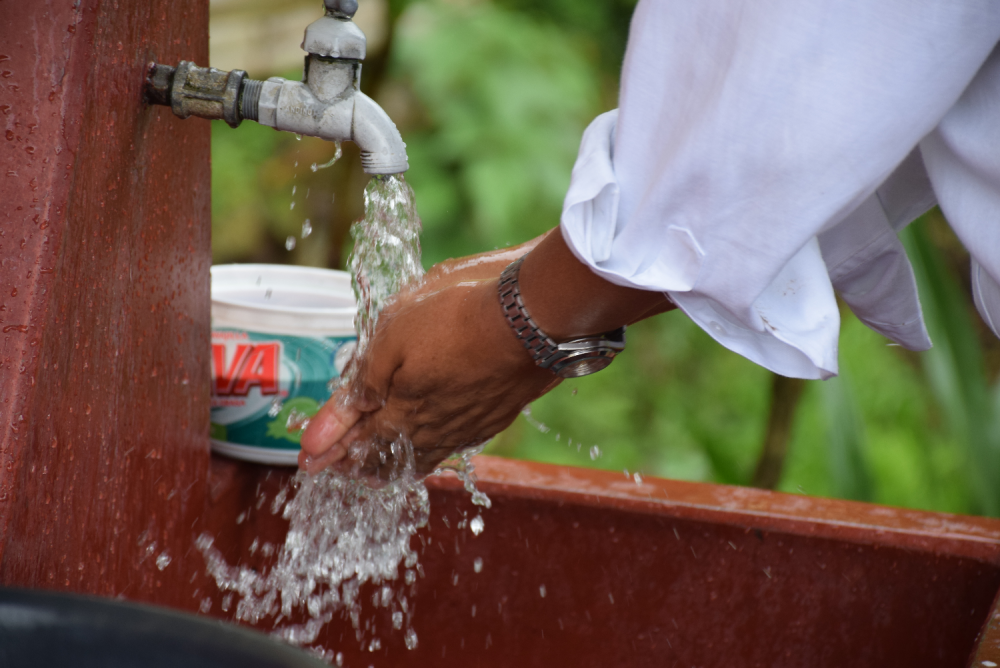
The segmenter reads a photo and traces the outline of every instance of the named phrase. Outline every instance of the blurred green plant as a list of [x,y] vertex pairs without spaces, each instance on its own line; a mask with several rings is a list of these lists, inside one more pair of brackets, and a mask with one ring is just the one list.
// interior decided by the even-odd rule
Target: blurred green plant
[[829,472],[834,494],[841,498],[870,502],[874,497],[873,486],[869,466],[866,460],[867,444],[865,425],[858,408],[847,374],[843,374],[820,384],[821,401],[825,418],[829,456]]
[[935,347],[921,356],[927,380],[944,414],[951,432],[962,448],[975,511],[983,514],[1000,515],[1000,388],[1000,383],[991,386],[987,380],[983,353],[970,313],[968,294],[963,292],[948,270],[941,253],[934,245],[923,227],[913,225],[902,237],[918,281],[925,318]]
[[554,26],[534,20],[530,16],[485,3],[463,5],[431,2],[411,4],[396,27],[393,49],[394,73],[407,83],[421,109],[424,122],[405,136],[412,169],[407,178],[418,194],[425,230],[425,261],[432,263],[467,252],[508,245],[540,234],[557,224],[581,132],[598,111],[599,95],[595,63],[587,58],[585,46]]

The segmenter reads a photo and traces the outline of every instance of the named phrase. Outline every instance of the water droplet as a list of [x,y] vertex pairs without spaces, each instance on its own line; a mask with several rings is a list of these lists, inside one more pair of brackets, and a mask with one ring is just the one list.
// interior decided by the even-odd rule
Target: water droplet
[[335,663],[338,668],[342,668],[343,664],[343,660],[344,660],[342,652],[338,652],[335,657]]
[[293,433],[305,430],[308,426],[309,422],[309,415],[305,413],[292,408],[286,421],[286,429],[289,433]]
[[295,236],[289,235],[286,239],[285,243],[285,247],[287,251],[292,251],[296,246],[296,240]]
[[478,573],[482,572],[483,562],[482,558],[478,557],[473,562],[474,573]]
[[642,482],[642,478],[638,472],[635,472],[633,477],[636,485],[641,485],[643,481]]
[[321,165],[314,163],[309,167],[313,172],[317,172],[318,170],[328,168],[337,162],[342,156],[342,148],[340,142],[334,142],[335,146],[335,154],[328,162]]
[[374,652],[381,649],[381,642],[379,638],[373,638],[370,642],[368,648],[368,652]]
[[282,409],[283,405],[282,401],[280,397],[275,397],[272,401],[269,408],[267,413],[269,417],[274,418],[278,416]]
[[199,609],[201,613],[206,614],[211,610],[212,604],[211,599],[206,597],[200,602]]
[[417,648],[418,644],[418,638],[416,632],[411,628],[405,632],[404,639],[405,644],[408,650],[413,650]]
[[545,598],[546,596],[546,589],[545,585],[541,585],[539,588],[539,593],[541,598]]
[[484,528],[484,522],[481,516],[477,515],[476,517],[471,520],[469,525],[471,530],[473,534],[477,536],[481,534]]
[[402,628],[403,620],[403,612],[397,611],[392,614],[392,622],[393,628],[398,630]]
[[601,456],[601,452],[600,448],[595,444],[590,450],[590,456],[591,460],[595,460]]
[[304,239],[310,236],[313,230],[310,219],[306,219],[302,224],[301,237]]
[[291,193],[294,196],[296,194],[297,186],[295,185],[293,185]]

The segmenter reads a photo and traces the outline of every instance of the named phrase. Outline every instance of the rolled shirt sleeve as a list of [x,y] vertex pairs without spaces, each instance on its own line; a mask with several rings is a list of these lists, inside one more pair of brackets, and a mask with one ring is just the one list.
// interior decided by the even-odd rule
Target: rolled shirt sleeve
[[598,117],[584,135],[561,217],[562,234],[575,254],[601,276],[617,284],[665,292],[698,324],[723,345],[780,374],[820,379],[836,374],[839,319],[834,287],[866,323],[909,348],[928,348],[911,269],[894,232],[935,202],[916,146],[949,112],[989,55],[1000,34],[1000,4],[990,0],[914,3],[910,0],[746,0],[641,0],[633,17],[618,110]]

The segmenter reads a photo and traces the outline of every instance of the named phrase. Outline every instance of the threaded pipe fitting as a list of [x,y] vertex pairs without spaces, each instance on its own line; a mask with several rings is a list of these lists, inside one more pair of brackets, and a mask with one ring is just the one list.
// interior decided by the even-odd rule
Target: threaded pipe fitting
[[243,80],[243,85],[240,97],[240,113],[242,118],[254,121],[258,121],[259,117],[259,101],[264,82],[247,78]]

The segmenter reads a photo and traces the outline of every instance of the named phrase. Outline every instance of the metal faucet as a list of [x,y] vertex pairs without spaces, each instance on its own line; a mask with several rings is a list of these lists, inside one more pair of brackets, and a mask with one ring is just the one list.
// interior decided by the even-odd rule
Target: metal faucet
[[242,69],[226,72],[211,68],[201,68],[185,60],[175,67],[150,63],[145,90],[148,102],[169,106],[178,117],[185,118],[192,116],[224,120],[234,128],[247,119],[284,131],[335,141],[351,140],[360,147],[363,170],[370,174],[396,174],[408,170],[405,145],[394,123],[380,106],[360,91],[361,66],[366,54],[366,36],[351,19],[357,10],[357,0],[324,0],[326,13],[306,28],[302,47],[306,54],[303,82],[274,77],[264,81],[250,79]]

